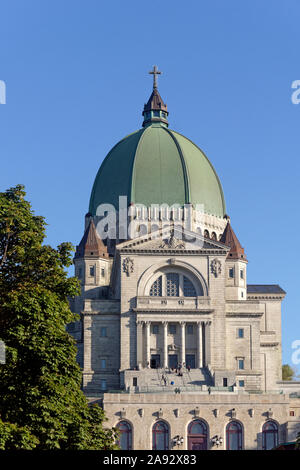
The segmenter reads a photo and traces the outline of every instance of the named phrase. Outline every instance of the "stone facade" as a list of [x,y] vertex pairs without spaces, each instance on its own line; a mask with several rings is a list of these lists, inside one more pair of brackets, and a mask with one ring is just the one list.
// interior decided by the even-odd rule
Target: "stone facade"
[[[242,430],[242,448],[247,449],[261,449],[263,445],[263,425],[267,422],[276,423],[278,442],[294,439],[299,429],[300,407],[296,398],[290,398],[291,393],[300,390],[300,384],[291,385],[287,391],[281,379],[281,303],[285,294],[280,288],[265,293],[263,287],[256,293],[247,290],[247,261],[230,259],[228,255],[230,247],[193,232],[184,232],[190,241],[182,241],[175,227],[173,233],[166,229],[118,244],[113,258],[93,260],[86,256],[75,258],[76,274],[84,273],[82,280],[82,296],[74,302],[73,307],[82,318],[77,328],[82,331],[77,336],[83,369],[83,389],[90,401],[101,401],[108,418],[108,427],[125,421],[130,428],[133,449],[152,449],[152,431],[155,421],[164,422],[168,428],[168,448],[172,448],[174,434],[180,434],[183,439],[180,449],[190,448],[188,429],[190,422],[199,419],[207,425],[205,448],[220,449],[226,448],[227,425],[232,421],[239,422]],[[216,447],[210,439],[216,435],[223,438],[223,444]],[[181,364],[181,377],[171,371]]]

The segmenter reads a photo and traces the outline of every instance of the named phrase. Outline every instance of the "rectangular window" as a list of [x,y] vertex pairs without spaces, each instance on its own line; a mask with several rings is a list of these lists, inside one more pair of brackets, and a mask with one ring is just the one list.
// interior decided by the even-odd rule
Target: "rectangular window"
[[244,338],[244,330],[243,328],[239,328],[237,332],[238,339],[239,338]]
[[106,369],[106,359],[101,359],[101,367],[102,369]]
[[101,382],[101,388],[102,390],[106,390],[107,388],[107,383],[106,379],[102,379]]
[[229,278],[234,278],[234,268],[230,268],[229,271]]
[[159,332],[159,325],[154,325],[156,324],[152,325],[152,333],[154,334],[158,334]]
[[187,325],[187,333],[189,334],[193,334],[193,325]]
[[104,277],[105,277],[105,269],[103,268],[101,268],[101,276]]
[[245,385],[245,384],[244,380],[239,380],[239,387],[244,387]]
[[90,266],[90,276],[94,276],[95,274],[95,267],[94,266]]
[[242,270],[240,270],[240,278],[243,279],[244,279],[244,271]]
[[170,325],[169,326],[169,333],[172,334],[176,334],[176,325],[172,324]]
[[243,370],[244,368],[244,359],[238,359],[238,369]]
[[107,337],[107,327],[101,327],[100,332],[100,336],[103,337]]
[[295,411],[290,410],[292,411],[290,411],[290,416],[295,416]]
[[133,386],[137,386],[137,377],[133,377]]
[[228,379],[227,378],[223,378],[223,387],[227,387],[228,385]]

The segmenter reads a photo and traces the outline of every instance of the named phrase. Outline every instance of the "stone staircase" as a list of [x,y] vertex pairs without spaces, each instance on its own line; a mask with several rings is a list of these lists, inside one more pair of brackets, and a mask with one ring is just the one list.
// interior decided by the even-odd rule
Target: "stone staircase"
[[[177,388],[201,388],[203,385],[208,387],[213,385],[213,380],[207,368],[202,368],[200,369],[182,370],[182,376],[180,376],[174,372],[171,372],[167,369],[144,369],[138,372],[139,380],[139,387],[141,391],[145,390],[162,391],[173,391]],[[163,374],[166,379],[166,386],[163,379]]]

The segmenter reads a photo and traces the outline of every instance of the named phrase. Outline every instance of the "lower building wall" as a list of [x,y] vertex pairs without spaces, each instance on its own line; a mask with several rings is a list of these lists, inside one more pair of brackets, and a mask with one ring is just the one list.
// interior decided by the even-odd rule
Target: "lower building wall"
[[[243,449],[248,450],[262,449],[262,428],[265,422],[270,419],[278,423],[279,433],[279,443],[285,442],[287,438],[287,424],[289,412],[289,395],[263,395],[215,394],[208,395],[200,394],[113,394],[105,393],[103,399],[103,408],[108,419],[106,427],[115,427],[121,419],[130,422],[132,430],[132,449],[137,450],[152,450],[152,428],[156,421],[163,420],[169,426],[169,449],[172,449],[172,441],[175,436],[183,437],[183,443],[178,449],[183,450],[188,449],[188,441],[187,434],[189,423],[195,418],[203,420],[207,426],[208,432],[207,445],[208,449],[226,450],[226,427],[233,418],[241,424],[243,431]],[[223,444],[217,448],[210,443],[213,436],[223,437]]]

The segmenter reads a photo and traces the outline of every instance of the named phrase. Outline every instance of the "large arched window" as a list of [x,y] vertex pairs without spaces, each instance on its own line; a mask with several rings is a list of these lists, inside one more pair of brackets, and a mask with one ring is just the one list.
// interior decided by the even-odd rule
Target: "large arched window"
[[116,426],[119,432],[119,437],[117,441],[117,445],[119,446],[121,450],[131,450],[132,448],[132,429],[130,424],[126,421],[120,421]]
[[263,440],[263,450],[268,450],[272,449],[278,445],[278,424],[273,421],[267,421],[263,426],[262,432]]
[[168,450],[169,448],[169,428],[167,424],[163,421],[158,421],[153,425],[152,432],[152,449],[155,450]]
[[[177,297],[181,296],[188,297],[197,297],[197,292],[195,286],[191,280],[186,276],[181,273],[172,272],[168,272],[168,273],[160,275],[153,283],[150,288],[149,293],[150,296],[160,296]],[[199,283],[198,291],[199,291],[198,295],[203,296],[204,294],[202,286]]]
[[207,450],[208,434],[207,426],[205,422],[201,420],[197,419],[198,420],[194,420],[189,424],[188,429],[188,450]]
[[243,446],[243,434],[242,425],[237,421],[232,421],[227,425],[226,430],[226,449],[229,450],[242,450]]

